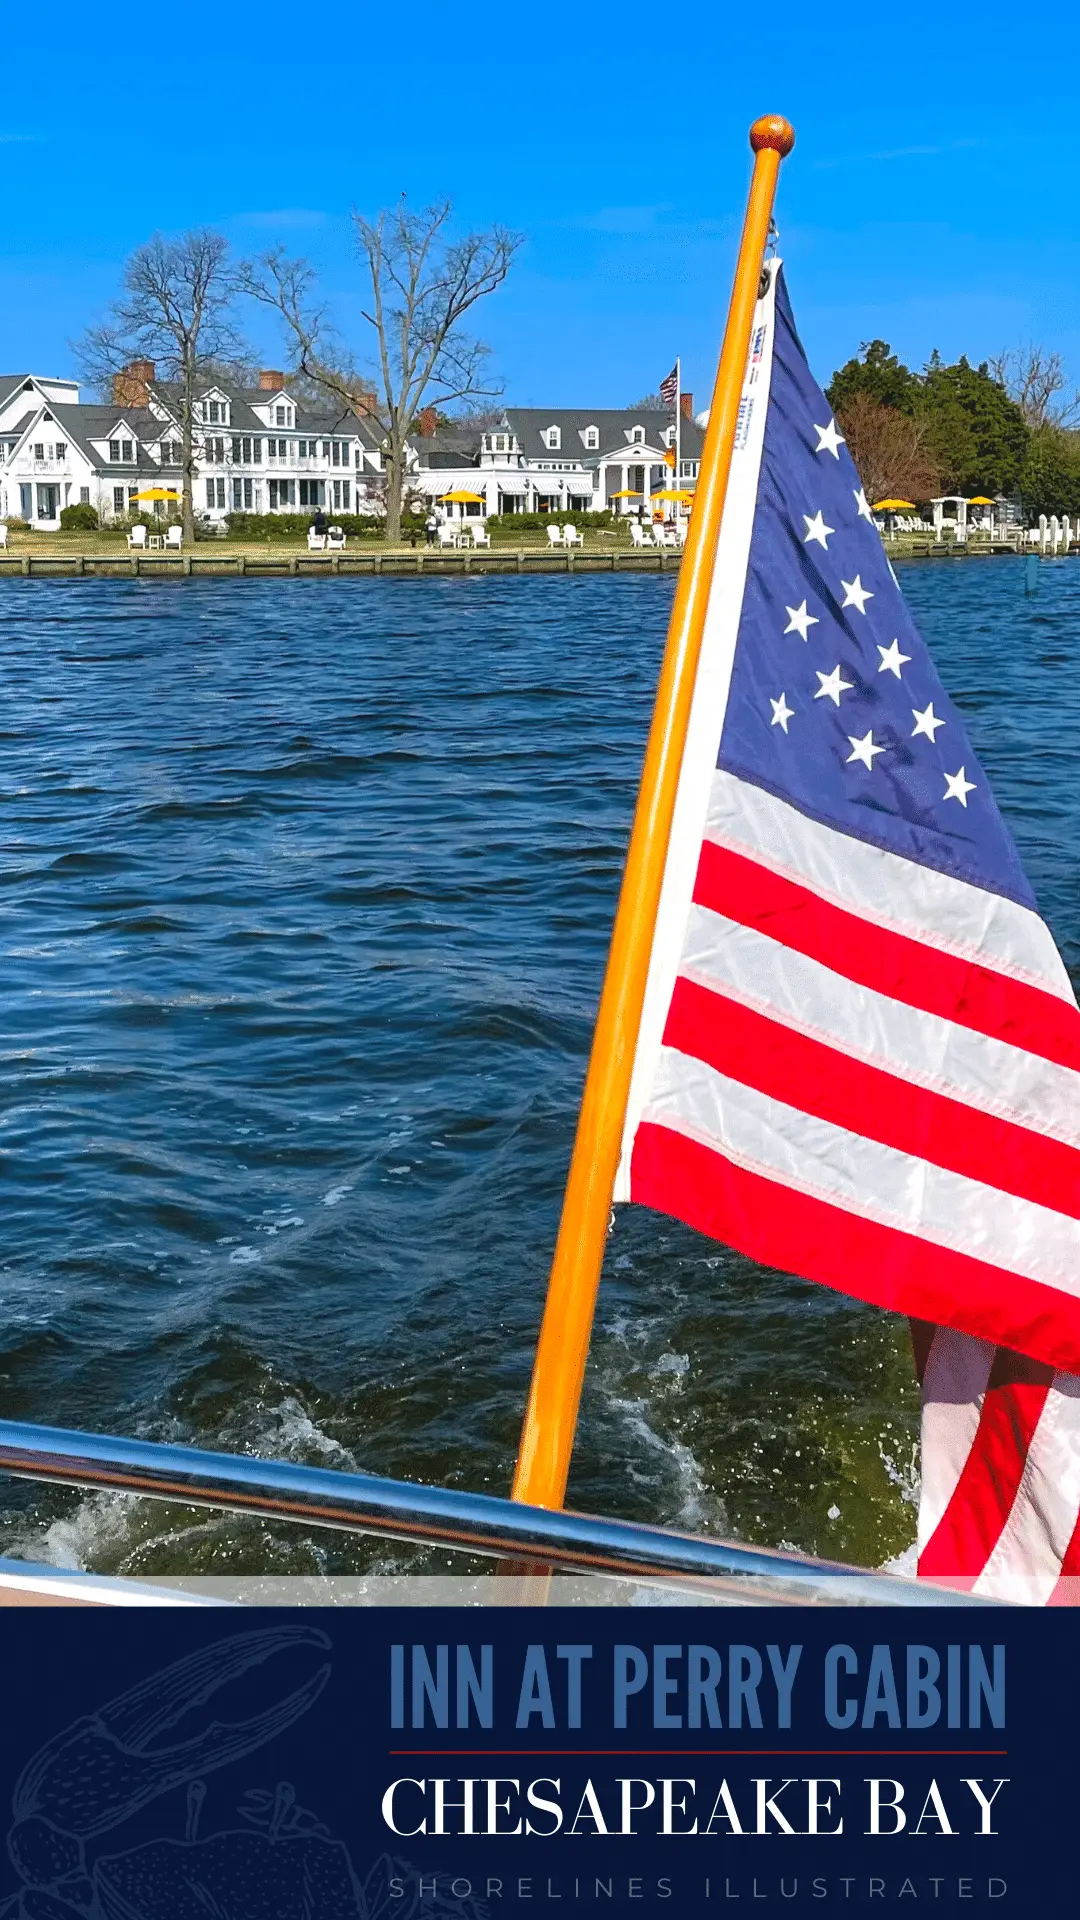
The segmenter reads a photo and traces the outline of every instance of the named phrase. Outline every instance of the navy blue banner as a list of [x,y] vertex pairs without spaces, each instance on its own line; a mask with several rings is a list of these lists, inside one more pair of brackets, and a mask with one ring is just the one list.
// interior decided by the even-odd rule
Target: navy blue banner
[[1057,1915],[1075,1904],[1074,1744],[1078,1698],[1075,1621],[1067,1612],[557,1608],[269,1610],[13,1609],[4,1613],[5,1707],[0,1798],[8,1812],[0,1914],[48,1920],[513,1920],[610,1915],[926,1914]]

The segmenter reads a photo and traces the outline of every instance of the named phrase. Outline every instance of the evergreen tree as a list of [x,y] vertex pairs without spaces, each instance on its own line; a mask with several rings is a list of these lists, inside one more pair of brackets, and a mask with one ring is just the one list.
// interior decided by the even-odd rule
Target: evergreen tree
[[1020,487],[1026,513],[1031,520],[1042,514],[1080,516],[1080,434],[1047,425],[1031,435]]
[[953,366],[945,366],[935,352],[917,388],[916,411],[925,418],[948,489],[964,495],[1011,493],[1018,488],[1026,459],[1030,434],[1020,406],[1009,397],[1000,381],[992,378],[985,363],[974,369],[964,356]]
[[835,412],[839,412],[858,395],[864,396],[876,404],[910,415],[915,411],[920,385],[919,379],[892,353],[888,343],[879,339],[860,345],[860,358],[852,358],[835,374],[826,394]]

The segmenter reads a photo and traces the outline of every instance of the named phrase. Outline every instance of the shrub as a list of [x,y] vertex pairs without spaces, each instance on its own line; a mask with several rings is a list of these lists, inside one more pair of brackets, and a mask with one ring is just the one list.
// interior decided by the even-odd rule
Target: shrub
[[[313,523],[316,509],[293,513],[258,514],[240,511],[229,514],[228,529],[230,537],[241,539],[304,539]],[[385,534],[385,517],[376,515],[366,516],[340,513],[324,507],[323,512],[328,524],[340,526],[347,535],[380,537]],[[413,524],[419,528],[423,525],[422,517],[405,515],[402,526],[407,532]]]
[[99,527],[99,518],[97,509],[89,503],[78,503],[62,508],[60,515],[60,526],[64,532],[86,532],[97,531]]
[[624,518],[605,511],[578,511],[556,510],[549,512],[511,513],[491,516],[487,522],[488,530],[499,535],[510,534],[541,533],[550,524],[573,524],[581,530],[592,529],[612,531],[625,524]]

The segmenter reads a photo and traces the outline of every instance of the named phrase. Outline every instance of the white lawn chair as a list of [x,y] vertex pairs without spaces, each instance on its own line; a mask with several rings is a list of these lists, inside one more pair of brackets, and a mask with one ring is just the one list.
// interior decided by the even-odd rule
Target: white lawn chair
[[553,548],[562,547],[563,543],[561,526],[556,523],[547,524],[546,531],[549,546]]
[[564,545],[568,547],[580,547],[583,543],[581,533],[574,523],[566,522],[563,526],[562,533]]
[[440,548],[455,548],[457,541],[457,530],[453,522],[447,521],[440,524],[438,531],[438,539]]
[[680,548],[685,546],[688,534],[689,527],[689,523],[688,519],[682,518],[677,521],[675,531],[677,544]]
[[129,550],[134,549],[146,549],[148,530],[144,524],[137,524],[129,532],[127,542]]
[[165,550],[181,551],[183,542],[182,526],[175,524],[167,528],[165,539]]
[[491,548],[490,536],[486,528],[482,525],[474,525],[471,529],[473,548]]
[[6,549],[8,544],[8,527],[6,523],[0,523],[0,548]]
[[651,531],[635,519],[631,519],[630,528],[632,545],[636,548],[643,548],[652,547],[654,543]]
[[324,533],[320,534],[309,528],[307,536],[307,547],[309,552],[326,551],[328,536]]
[[344,551],[346,544],[346,535],[340,527],[333,526],[328,530],[327,545],[329,551]]

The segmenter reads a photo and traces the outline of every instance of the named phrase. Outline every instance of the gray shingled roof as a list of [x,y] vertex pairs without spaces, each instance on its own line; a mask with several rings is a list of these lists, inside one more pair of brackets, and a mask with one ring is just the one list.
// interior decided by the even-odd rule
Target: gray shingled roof
[[[635,426],[644,427],[647,445],[663,450],[665,443],[661,435],[674,424],[674,415],[666,411],[643,409],[522,409],[511,407],[506,410],[506,420],[517,436],[524,456],[529,461],[557,458],[579,458],[586,464],[595,465],[599,459],[624,450],[632,451],[628,433]],[[681,424],[681,447],[684,458],[699,459],[704,436],[701,428],[684,418]],[[557,453],[548,449],[541,437],[542,430],[554,425],[560,427],[562,443]],[[599,450],[590,453],[585,447],[580,434],[591,425],[599,430]]]
[[[289,431],[311,436],[358,435],[370,445],[378,442],[367,425],[344,408],[313,408],[294,396],[290,396],[296,411],[296,426]],[[226,381],[214,380],[205,390],[222,392],[229,399],[231,418],[225,432],[252,435],[267,435],[281,430],[265,423],[254,410],[255,405],[267,403],[277,390],[241,387]],[[151,389],[166,407],[174,407],[181,391],[178,383],[155,382]]]
[[[632,427],[644,427],[647,445],[661,455],[665,449],[663,432],[673,425],[673,416],[665,411],[642,409],[523,409],[507,408],[502,423],[516,435],[524,459],[529,463],[573,460],[592,470],[604,459],[616,453],[638,458],[643,450],[634,446],[628,438]],[[411,442],[422,467],[437,468],[478,464],[483,426],[440,427],[432,436],[411,435]],[[703,430],[684,416],[681,431],[681,449],[684,459],[699,460],[704,437]],[[549,449],[541,437],[543,430],[553,425],[561,429],[560,449]],[[600,446],[595,450],[586,449],[581,435],[591,425],[597,428]]]
[[[89,442],[130,437],[116,430],[125,422],[135,439],[134,460],[117,470],[132,471],[139,467],[157,470],[144,449],[144,439],[158,439],[163,424],[145,408],[121,408],[96,404],[63,404],[49,402],[45,411],[64,431],[68,439],[81,448],[89,460],[96,464],[101,460]],[[117,467],[117,463],[110,463],[111,468]]]

